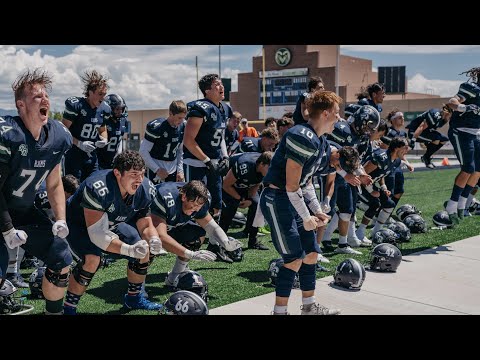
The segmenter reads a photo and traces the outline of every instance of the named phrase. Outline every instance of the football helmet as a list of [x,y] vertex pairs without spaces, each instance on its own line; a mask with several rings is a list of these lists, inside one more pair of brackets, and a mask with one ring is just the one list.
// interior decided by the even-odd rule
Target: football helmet
[[366,272],[364,266],[355,259],[350,258],[341,262],[337,267],[335,271],[334,278],[334,284],[345,288],[352,289],[360,289],[366,277]]
[[[239,247],[238,249],[231,251],[225,251],[228,256],[231,259],[235,262],[241,262],[243,259],[244,255],[242,247]],[[229,236],[229,240],[235,240],[235,239]]]
[[413,205],[408,204],[404,204],[397,209],[396,212],[397,217],[402,221],[403,221],[405,217],[411,214],[421,214],[421,212]]
[[384,228],[377,231],[373,234],[372,240],[374,244],[378,244],[385,243],[395,244],[400,241],[400,235],[388,228]]
[[190,270],[186,270],[188,271],[183,272],[176,277],[173,283],[173,291],[183,290],[187,290],[195,293],[199,295],[203,299],[208,303],[208,284],[200,273]]
[[380,115],[378,111],[373,106],[369,105],[364,105],[357,110],[353,115],[353,119],[352,124],[356,131],[360,135],[368,135],[377,129],[380,122]]
[[104,101],[110,106],[111,112],[112,117],[117,118],[117,119],[127,115],[127,113],[128,109],[124,100],[122,97],[116,94],[110,94],[105,97]]
[[385,272],[395,272],[400,264],[402,259],[402,255],[400,251],[397,247],[392,244],[387,243],[383,243],[376,246],[372,250],[370,254],[370,270],[375,270]]
[[473,198],[471,205],[469,207],[469,212],[473,214],[474,213],[478,210],[480,210],[480,201],[475,198]]
[[[274,259],[270,261],[268,269],[268,274],[270,278],[271,282],[271,285],[275,287],[276,285],[276,281],[280,268],[284,265],[284,261],[282,257],[278,259]],[[294,283],[292,287],[292,289],[298,289],[300,286],[298,272],[295,276]]]
[[232,220],[232,227],[240,227],[245,225],[247,220],[245,216],[242,212],[238,211],[237,211],[234,216]]
[[345,117],[345,119],[347,119],[351,116],[358,110],[362,107],[362,105],[356,104],[350,104],[346,106],[344,111]]
[[31,296],[34,298],[42,299],[44,298],[42,290],[42,283],[43,277],[45,273],[46,267],[39,267],[34,270],[30,276],[29,281],[29,285]]
[[411,240],[411,234],[410,230],[404,223],[400,222],[397,222],[389,224],[387,228],[391,230],[397,234],[398,235],[398,239],[397,241],[403,242],[407,242]]
[[433,223],[438,226],[440,226],[448,228],[452,228],[454,224],[452,222],[450,219],[448,214],[447,211],[443,210],[442,211],[438,211],[438,212],[434,214],[433,219]]
[[420,215],[416,214],[411,214],[406,217],[403,221],[405,225],[409,228],[412,233],[423,233],[427,231],[427,229],[426,224],[424,220]]
[[185,290],[181,290],[176,292],[169,297],[164,304],[164,308],[165,314],[170,315],[208,315],[209,311],[206,303],[204,299],[200,297],[197,293]]
[[33,306],[24,304],[24,298],[15,296],[15,292],[18,290],[10,281],[5,279],[2,284],[0,288],[0,315],[18,315],[25,314],[32,311],[34,309]]

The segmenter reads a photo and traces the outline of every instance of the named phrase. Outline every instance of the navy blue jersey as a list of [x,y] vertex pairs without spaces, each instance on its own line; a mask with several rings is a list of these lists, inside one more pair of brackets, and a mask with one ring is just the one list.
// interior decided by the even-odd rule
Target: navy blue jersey
[[42,183],[54,167],[60,163],[63,156],[72,145],[73,141],[72,136],[66,127],[59,121],[48,119],[47,125],[43,126],[39,140],[35,140],[19,116],[0,117],[0,161],[9,165],[10,172],[3,186],[2,191],[9,209],[28,209],[33,207],[36,193]]
[[83,141],[98,141],[98,134],[97,129],[103,125],[105,110],[103,107],[93,108],[89,105],[86,98],[82,97],[80,98],[73,96],[65,100],[65,109],[63,114],[63,118],[72,122],[71,126],[69,128],[72,135],[77,139]]
[[[194,117],[203,118],[203,122],[195,139],[202,151],[211,159],[221,159],[221,141],[224,137],[224,133],[228,119],[232,116],[232,110],[230,106],[222,101],[218,107],[214,103],[207,99],[202,99],[196,101],[187,113],[187,118]],[[184,146],[184,159],[190,158],[195,159],[197,158]]]
[[225,139],[227,150],[228,153],[232,148],[232,147],[237,141],[239,137],[239,133],[237,129],[235,129],[232,131],[229,130],[228,127],[225,130]]
[[[377,109],[379,113],[381,113],[383,109],[381,104],[375,104],[373,100],[369,99],[365,99],[367,100],[367,105],[371,105],[372,106],[376,109]],[[358,103],[364,105],[365,105],[364,99],[360,99]]]
[[417,128],[421,125],[424,120],[428,126],[427,130],[428,129],[432,129],[434,130],[443,126],[445,122],[442,118],[442,110],[440,109],[433,108],[421,114],[409,123],[406,127],[410,132],[415,132]]
[[260,153],[263,152],[260,144],[261,138],[262,137],[244,137],[242,141],[239,146],[235,149],[234,154],[244,153],[251,152],[256,152]]
[[370,141],[368,136],[358,136],[352,129],[348,122],[336,122],[334,128],[331,134],[327,134],[327,139],[337,143],[341,146],[351,146],[357,149],[360,156],[360,160],[364,158],[371,148]]
[[270,183],[285,191],[286,181],[286,167],[287,159],[291,159],[302,166],[302,172],[300,180],[300,186],[305,186],[314,174],[319,168],[322,161],[323,155],[326,151],[329,144],[324,136],[318,137],[312,127],[308,123],[295,126],[289,129],[282,138],[280,144],[275,152],[267,174],[264,179],[264,183]]
[[187,183],[184,182],[164,182],[156,185],[156,196],[151,206],[152,213],[166,220],[168,231],[175,227],[180,227],[195,219],[201,219],[207,217],[210,201],[206,201],[200,210],[189,215],[184,214],[182,210],[182,204],[181,195],[179,190]]
[[365,159],[371,162],[378,167],[369,174],[372,178],[374,184],[378,189],[380,186],[378,183],[379,180],[384,177],[395,171],[401,164],[401,160],[402,159],[398,158],[393,161],[391,159],[391,153],[389,150],[381,149],[377,149]]
[[230,168],[234,176],[237,180],[234,185],[234,187],[239,188],[248,188],[256,185],[262,182],[263,178],[262,174],[256,171],[256,162],[259,157],[262,154],[258,152],[248,152],[235,155],[230,158]]
[[[462,113],[454,110],[450,122],[450,127],[455,128],[463,128],[461,127],[479,129],[480,127],[480,114],[475,114],[477,113],[469,111]],[[474,83],[466,82],[461,84],[457,93],[456,96],[463,100],[464,98],[463,104],[468,106],[469,105],[480,107],[480,86]]]
[[398,137],[403,137],[407,138],[407,133],[403,130],[397,130],[392,127],[389,127],[388,130],[387,134],[381,137],[380,139],[384,144],[389,145],[393,138]]
[[294,121],[295,125],[302,124],[307,122],[303,117],[302,111],[301,108],[302,103],[304,103],[305,99],[308,95],[308,91],[300,95],[297,101],[295,109],[292,116]]
[[116,225],[123,222],[128,222],[137,217],[149,216],[149,207],[155,196],[156,191],[154,185],[146,176],[143,181],[133,196],[129,195],[123,200],[117,181],[112,169],[107,169],[94,172],[83,182],[74,194],[67,200],[67,221],[77,223],[85,227],[84,208],[95,210],[107,213],[109,222],[110,229]]
[[177,127],[172,127],[165,118],[159,118],[151,121],[147,124],[145,134],[145,139],[153,143],[154,144],[150,152],[151,157],[158,160],[167,161],[171,161],[176,160],[178,149],[183,140],[185,125],[185,121]]
[[316,173],[317,176],[322,176],[330,174],[336,171],[335,168],[331,166],[330,162],[331,152],[332,154],[332,149],[335,149],[339,150],[343,147],[333,141],[327,140],[328,145],[324,154],[321,160],[320,165]]
[[117,154],[118,148],[121,142],[126,131],[126,126],[127,118],[122,116],[120,119],[115,120],[111,117],[104,118],[104,125],[106,125],[108,136],[108,145],[102,148],[98,148],[96,149],[99,165],[101,167],[105,169],[112,168],[113,160],[114,156]]

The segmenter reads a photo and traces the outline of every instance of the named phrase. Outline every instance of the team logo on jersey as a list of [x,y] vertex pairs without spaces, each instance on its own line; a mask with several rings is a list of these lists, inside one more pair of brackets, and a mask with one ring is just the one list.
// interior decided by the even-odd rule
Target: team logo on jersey
[[86,116],[87,114],[86,110],[84,109],[82,109],[81,112],[82,116]]
[[217,119],[217,115],[214,113],[211,114],[211,119],[214,121],[218,120]]
[[282,66],[286,66],[290,63],[291,59],[291,53],[289,49],[285,48],[281,48],[277,50],[275,54],[275,60],[278,65],[284,67]]
[[93,123],[97,123],[98,121],[99,120],[95,117],[93,118],[91,118],[91,122]]
[[28,152],[28,148],[26,144],[22,144],[19,146],[19,150],[22,156],[27,156]]
[[125,216],[117,216],[117,219],[116,217],[115,221],[122,222],[126,220],[128,218]]
[[164,132],[163,136],[166,138],[168,137],[168,132]]
[[115,207],[113,203],[112,203],[107,210],[108,212],[113,213],[115,211]]
[[353,142],[352,141],[352,138],[349,134],[347,137],[348,138],[346,138],[349,143]]
[[45,167],[46,161],[47,160],[35,160],[34,167],[43,167],[41,168]]

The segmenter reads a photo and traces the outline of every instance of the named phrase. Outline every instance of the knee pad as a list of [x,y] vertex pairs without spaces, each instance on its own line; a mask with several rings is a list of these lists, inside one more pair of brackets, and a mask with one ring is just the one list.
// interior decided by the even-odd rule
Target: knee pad
[[92,279],[96,272],[92,273],[87,271],[83,269],[83,261],[79,261],[72,271],[72,274],[77,282],[81,285],[87,287],[88,287]]
[[351,217],[352,213],[340,213],[339,216],[339,218],[343,221],[349,222]]
[[313,290],[315,289],[316,275],[316,264],[308,264],[302,263],[298,273],[299,275],[300,289],[303,291],[308,291]]
[[145,263],[140,263],[139,260],[135,260],[137,261],[132,261],[128,263],[128,268],[132,271],[139,275],[146,275],[148,270],[148,268],[151,262],[151,260]]
[[68,280],[70,273],[70,272],[64,273],[66,274],[61,274],[60,271],[54,271],[50,269],[47,267],[45,271],[45,278],[51,283],[58,287],[65,288],[68,286]]
[[278,273],[276,283],[276,296],[283,297],[289,297],[291,292],[292,287],[294,283],[296,272],[283,266],[281,266]]
[[71,252],[67,242],[68,241],[55,237],[55,239],[47,254],[46,258],[41,260],[44,260],[46,267],[51,269],[55,271],[59,271],[64,268],[70,265],[73,260]]
[[371,219],[376,215],[379,208],[377,207],[370,207],[365,211],[364,216],[370,219]]

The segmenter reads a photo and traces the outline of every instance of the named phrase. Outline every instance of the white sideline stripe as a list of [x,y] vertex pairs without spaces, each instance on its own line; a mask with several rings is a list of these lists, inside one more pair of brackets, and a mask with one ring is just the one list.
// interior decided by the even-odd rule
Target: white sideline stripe
[[456,144],[458,145],[457,148],[459,155],[459,159],[458,159],[461,165],[463,165],[463,156],[460,145],[458,137],[458,134],[453,133],[453,137],[454,136],[456,140]]
[[267,202],[266,201],[266,205],[270,212],[273,220],[274,229],[277,235],[278,240],[282,251],[282,253],[286,254],[287,252],[285,245],[285,241],[279,227],[276,216],[275,211],[272,204]]

